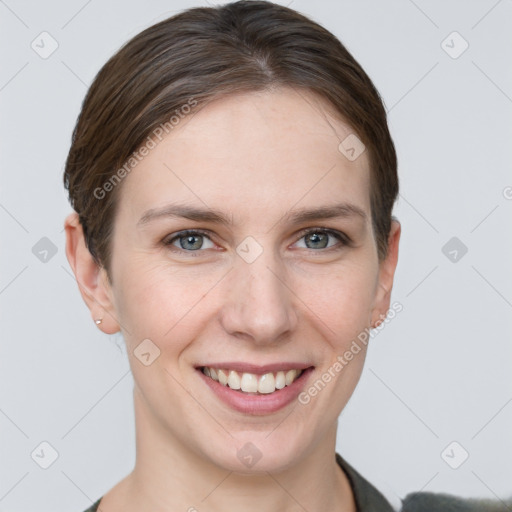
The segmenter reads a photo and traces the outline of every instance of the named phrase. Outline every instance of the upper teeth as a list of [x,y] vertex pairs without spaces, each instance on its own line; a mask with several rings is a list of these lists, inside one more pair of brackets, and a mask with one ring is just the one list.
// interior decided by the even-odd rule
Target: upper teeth
[[237,371],[218,369],[210,367],[203,367],[203,373],[223,385],[226,385],[235,390],[240,390],[244,392],[257,392],[265,394],[272,393],[277,389],[281,389],[291,384],[302,372],[302,370],[294,369],[286,371],[279,371],[275,373],[267,373],[262,375],[258,375],[250,373],[243,373],[240,375]]

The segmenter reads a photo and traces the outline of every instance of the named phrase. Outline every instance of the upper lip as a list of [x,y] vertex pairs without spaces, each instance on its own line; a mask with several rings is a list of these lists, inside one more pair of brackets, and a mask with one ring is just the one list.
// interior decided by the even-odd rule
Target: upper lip
[[231,361],[226,361],[222,362],[209,363],[197,366],[197,368],[201,368],[205,366],[217,369],[227,369],[236,371],[240,373],[249,373],[261,375],[268,373],[276,372],[281,370],[286,371],[294,369],[303,370],[313,366],[311,364],[299,362],[279,362],[263,365],[259,365],[250,363]]

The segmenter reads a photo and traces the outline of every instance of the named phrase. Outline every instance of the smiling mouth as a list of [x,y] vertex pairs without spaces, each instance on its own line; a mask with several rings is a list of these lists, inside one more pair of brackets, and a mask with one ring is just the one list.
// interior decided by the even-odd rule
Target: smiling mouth
[[303,373],[307,369],[297,369],[283,370],[261,374],[262,375],[246,372],[243,373],[233,370],[203,366],[198,368],[206,376],[222,385],[245,394],[260,395],[271,394],[293,384]]

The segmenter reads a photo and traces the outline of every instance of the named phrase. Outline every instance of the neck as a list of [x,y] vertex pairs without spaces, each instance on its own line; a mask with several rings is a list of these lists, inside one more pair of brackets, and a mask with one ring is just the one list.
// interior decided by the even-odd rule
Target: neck
[[123,510],[129,510],[160,512],[171,510],[181,510],[191,512],[237,510],[248,512],[287,512],[319,510],[326,512],[356,512],[355,503],[348,479],[335,460],[336,423],[313,449],[285,470],[252,474],[241,474],[221,468],[184,445],[151,414],[143,398],[135,387],[134,394],[137,440],[136,463],[133,471],[123,482]]

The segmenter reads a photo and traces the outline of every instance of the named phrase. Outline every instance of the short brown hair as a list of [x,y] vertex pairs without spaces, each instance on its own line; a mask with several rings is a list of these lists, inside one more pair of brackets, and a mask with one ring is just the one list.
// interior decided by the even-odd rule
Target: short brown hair
[[114,174],[159,126],[165,125],[174,112],[178,113],[193,98],[198,106],[225,95],[289,86],[314,92],[328,101],[340,117],[347,122],[365,145],[369,156],[371,177],[370,194],[373,227],[377,242],[379,258],[385,258],[392,217],[392,209],[398,193],[397,159],[394,145],[387,126],[386,112],[379,94],[369,77],[337,38],[327,30],[292,9],[265,1],[244,0],[217,7],[200,7],[187,10],[145,29],[122,47],[100,70],[87,93],[73,133],[72,142],[65,166],[64,183],[72,206],[79,215],[88,249],[97,263],[103,265],[109,274],[111,258],[111,237],[120,185],[98,198],[98,192]]

